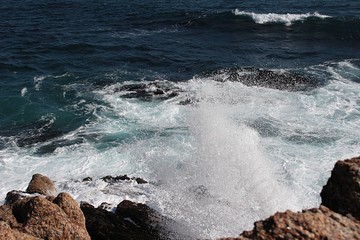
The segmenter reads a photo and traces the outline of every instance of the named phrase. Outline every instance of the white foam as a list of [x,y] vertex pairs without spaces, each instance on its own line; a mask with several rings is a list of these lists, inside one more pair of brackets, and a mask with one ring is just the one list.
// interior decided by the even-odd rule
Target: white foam
[[21,93],[21,95],[23,98],[28,91],[26,87],[22,88]]
[[287,26],[290,26],[293,22],[298,21],[302,21],[306,19],[306,18],[313,17],[321,18],[322,19],[331,17],[331,16],[319,14],[318,12],[311,13],[297,14],[292,14],[288,13],[284,14],[272,13],[266,13],[264,14],[251,12],[241,11],[239,9],[235,9],[234,13],[235,15],[239,15],[250,16],[255,22],[259,24],[274,23],[283,23]]
[[[37,150],[49,143],[39,143],[27,148],[19,148],[14,145],[0,150],[0,198],[4,199],[6,193],[13,189],[25,190],[32,174],[43,173],[55,180],[59,191],[67,191],[78,201],[87,201],[97,206],[104,201],[116,206],[123,198],[146,203],[168,216],[190,227],[198,238],[213,238],[237,235],[244,230],[250,229],[254,221],[268,216],[276,211],[282,211],[288,208],[295,210],[319,206],[319,194],[336,160],[357,156],[360,152],[360,135],[358,128],[360,123],[359,84],[346,79],[346,73],[356,71],[357,66],[350,61],[346,62],[313,67],[312,71],[330,76],[328,84],[310,92],[289,92],[257,87],[248,87],[236,82],[218,82],[205,78],[197,78],[176,85],[184,91],[176,98],[165,101],[144,101],[122,98],[117,84],[92,92],[93,102],[78,100],[80,105],[88,104],[89,112],[94,114],[94,120],[58,139],[71,141],[82,137],[84,142],[56,148],[54,152],[46,155],[35,154]],[[108,175],[118,176],[125,174],[142,177],[151,183],[143,185],[132,183],[107,184],[98,178]],[[198,100],[189,105],[178,105],[179,101],[189,97]],[[83,177],[93,177],[93,182],[82,182]]]

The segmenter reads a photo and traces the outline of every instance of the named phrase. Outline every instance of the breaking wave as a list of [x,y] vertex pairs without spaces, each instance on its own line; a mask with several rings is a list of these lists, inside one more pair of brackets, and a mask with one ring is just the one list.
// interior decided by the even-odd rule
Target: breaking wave
[[296,21],[302,21],[308,18],[321,18],[319,19],[331,18],[331,16],[325,15],[323,15],[317,12],[312,13],[298,14],[292,14],[288,13],[284,14],[270,13],[266,13],[264,14],[251,12],[241,11],[237,8],[234,12],[235,15],[239,16],[248,16],[252,18],[255,22],[259,24],[276,23],[283,23],[287,26],[293,25],[292,24]]

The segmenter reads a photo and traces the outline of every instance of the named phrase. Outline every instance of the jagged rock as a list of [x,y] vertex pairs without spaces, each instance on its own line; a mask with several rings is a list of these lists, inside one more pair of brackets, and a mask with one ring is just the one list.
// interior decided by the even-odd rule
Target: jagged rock
[[[28,196],[21,194],[17,198],[15,192],[10,193],[11,198],[6,205],[0,206],[0,221],[2,228],[6,230],[7,234],[13,234],[15,237],[19,234],[25,238],[18,237],[21,239],[80,239],[89,240],[90,238],[85,226],[85,219],[79,206],[75,200],[71,196],[66,193],[60,193],[55,199],[52,195],[47,197],[41,196]],[[12,229],[12,231],[8,231],[8,227]],[[8,239],[6,238],[0,238],[1,239]],[[27,237],[28,235],[33,237]]]
[[106,182],[109,183],[113,183],[119,181],[134,180],[139,184],[143,184],[148,183],[148,182],[141,178],[137,177],[133,177],[131,178],[126,175],[122,175],[114,177],[110,175],[106,176],[101,178],[101,179]]
[[245,239],[265,239],[269,240],[282,239],[345,239],[360,239],[360,222],[346,217],[332,211],[324,206],[320,206],[320,208],[309,209],[301,212],[295,213],[291,211],[287,211],[283,213],[277,213],[265,220],[256,222],[255,222],[253,231],[245,231],[237,238],[226,238],[226,240]]
[[321,193],[322,205],[326,206],[334,211],[344,215],[351,215],[360,221],[360,157],[359,157],[337,162],[327,183],[324,187]]
[[[92,240],[103,239],[127,239],[131,240],[166,239],[190,239],[190,236],[185,236],[174,230],[174,229],[179,230],[182,226],[178,225],[172,220],[163,216],[156,211],[144,204],[136,203],[126,200],[119,203],[115,212],[109,212],[100,207],[96,208],[88,203],[81,203],[81,208],[84,213],[86,220],[86,226]],[[185,230],[180,232],[186,232]]]
[[53,182],[47,177],[40,174],[34,174],[30,182],[26,191],[28,193],[38,193],[50,196],[52,196],[56,194],[56,189]]

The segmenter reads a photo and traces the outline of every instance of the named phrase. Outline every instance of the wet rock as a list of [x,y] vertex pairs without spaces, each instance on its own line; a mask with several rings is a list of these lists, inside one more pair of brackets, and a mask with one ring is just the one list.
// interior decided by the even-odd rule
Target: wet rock
[[114,176],[107,175],[109,176],[102,177],[101,179],[106,182],[110,183],[118,181],[122,181],[129,180],[131,179],[126,175],[121,175],[113,177]]
[[139,184],[144,184],[149,183],[147,181],[141,178],[132,178]]
[[56,194],[56,189],[53,182],[47,177],[40,174],[34,174],[30,182],[26,191],[28,193],[37,193],[46,195],[51,196]]
[[322,205],[326,206],[334,211],[344,215],[350,215],[356,219],[360,220],[360,157],[342,161],[338,161],[335,166],[327,183],[322,190],[321,195],[322,201]]
[[91,177],[87,177],[83,179],[82,182],[91,182],[93,179]]
[[226,238],[227,240],[236,239],[269,239],[267,240],[275,239],[314,239],[360,239],[360,222],[346,217],[334,212],[323,206],[319,208],[311,209],[296,213],[291,211],[287,211],[283,213],[277,213],[265,220],[261,221],[255,222],[253,230],[244,232],[237,238]]
[[[7,204],[0,207],[0,223],[7,232],[9,226],[12,230],[9,234],[24,234],[24,239],[90,239],[90,238],[86,230],[84,217],[77,202],[69,195],[65,193],[61,193],[55,198],[51,196],[46,197],[42,196],[22,196],[15,197],[15,192],[11,192],[11,201],[8,201]],[[33,237],[26,238],[29,235]],[[0,238],[1,239],[8,239],[6,238]]]
[[123,92],[122,98],[136,98],[142,100],[146,100],[146,101],[158,99],[159,100],[165,100],[176,97],[182,90],[176,87],[171,83],[167,81],[156,81],[158,82],[143,83],[139,83],[125,84],[121,86],[114,91],[119,92]]
[[127,239],[131,240],[166,239],[176,240],[191,239],[190,234],[186,236],[180,233],[189,232],[172,220],[163,216],[156,211],[144,204],[136,203],[126,200],[119,203],[115,212],[109,212],[100,207],[96,208],[88,203],[81,203],[81,208],[86,218],[86,226],[92,240],[103,239]]
[[[160,229],[157,229],[149,220],[148,213],[142,212],[146,210],[140,207],[136,210],[137,208],[126,211],[122,210],[123,211],[116,211],[116,213],[112,213],[105,210],[101,208],[95,208],[91,205],[86,203],[82,203],[81,208],[86,218],[86,226],[92,240],[101,239],[132,239],[136,240],[149,239],[162,239]],[[138,214],[133,213],[131,214],[132,211]]]
[[284,71],[279,71],[262,69],[258,69],[250,67],[245,68],[229,68],[216,71],[210,74],[213,79],[217,81],[229,81],[240,82],[248,86],[255,86],[291,91],[304,91],[309,90],[315,88],[319,85],[318,81],[312,78],[303,76],[301,74]]
[[148,183],[148,182],[141,178],[137,177],[133,177],[131,178],[126,175],[121,175],[113,177],[114,176],[109,175],[107,176],[101,178],[101,179],[106,182],[109,183],[114,183],[120,181],[128,181],[133,180],[137,182],[139,184],[143,184]]

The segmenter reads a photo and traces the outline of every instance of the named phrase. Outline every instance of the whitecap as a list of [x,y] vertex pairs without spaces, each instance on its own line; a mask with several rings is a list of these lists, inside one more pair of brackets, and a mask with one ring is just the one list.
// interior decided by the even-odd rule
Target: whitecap
[[26,87],[22,88],[21,93],[21,95],[23,98],[28,91]]
[[259,24],[274,23],[283,23],[287,26],[293,25],[292,24],[296,21],[302,21],[308,18],[312,17],[316,17],[322,19],[331,17],[331,16],[319,14],[318,12],[301,14],[294,14],[288,13],[284,14],[272,13],[264,13],[266,14],[250,12],[242,11],[238,10],[237,8],[234,12],[235,15],[240,16],[248,16],[252,18],[255,22]]

